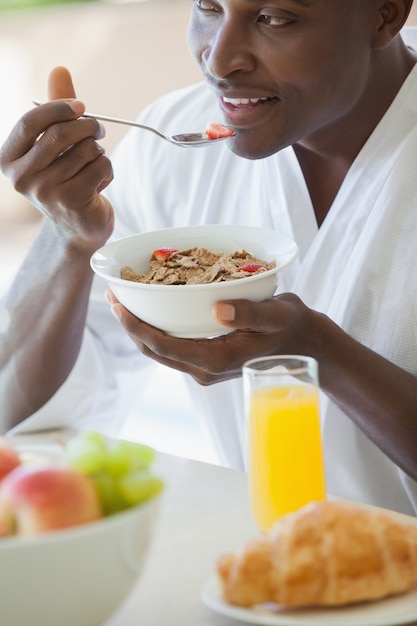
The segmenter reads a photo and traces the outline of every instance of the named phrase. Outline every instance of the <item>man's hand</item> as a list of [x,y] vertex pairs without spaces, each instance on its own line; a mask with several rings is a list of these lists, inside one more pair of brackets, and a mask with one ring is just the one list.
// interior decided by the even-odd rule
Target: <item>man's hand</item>
[[308,347],[308,328],[311,324],[311,316],[315,314],[303,304],[299,298],[292,294],[284,294],[260,303],[256,303],[246,300],[227,301],[216,303],[213,313],[219,322],[236,331],[226,335],[209,339],[180,339],[170,336],[138,319],[119,303],[112,292],[108,291],[106,295],[113,312],[141,352],[159,363],[189,374],[201,385],[209,385],[241,376],[242,364],[249,359],[272,354],[296,353],[309,354],[313,346]]
[[70,74],[65,68],[55,68],[50,74],[48,88],[51,101],[28,112],[19,120],[0,151],[0,167],[13,183],[14,187],[55,224],[57,231],[63,242],[79,249],[94,250],[107,240],[113,229],[113,212],[110,203],[99,194],[113,179],[111,163],[104,155],[103,148],[96,142],[104,136],[103,128],[97,121],[81,117],[85,110],[84,104],[75,99],[75,92]]

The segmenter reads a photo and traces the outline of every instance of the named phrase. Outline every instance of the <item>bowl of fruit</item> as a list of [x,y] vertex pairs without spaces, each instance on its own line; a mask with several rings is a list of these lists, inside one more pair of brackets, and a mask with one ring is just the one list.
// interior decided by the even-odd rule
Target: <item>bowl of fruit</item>
[[257,302],[272,297],[277,288],[278,276],[296,257],[298,248],[295,242],[284,233],[257,227],[214,224],[173,228],[145,232],[108,243],[95,252],[91,259],[91,265],[96,274],[104,279],[120,302],[137,317],[173,336],[189,338],[203,338],[225,334],[231,330],[216,321],[212,312],[214,303],[221,300],[249,299]]
[[69,441],[58,458],[28,454],[27,450],[17,447],[6,438],[0,438],[0,623],[12,626],[99,626],[111,617],[127,598],[140,577],[146,562],[157,522],[159,497],[163,489],[163,481],[153,470],[154,451],[145,445],[119,440],[107,440],[98,433],[88,432],[79,434]]

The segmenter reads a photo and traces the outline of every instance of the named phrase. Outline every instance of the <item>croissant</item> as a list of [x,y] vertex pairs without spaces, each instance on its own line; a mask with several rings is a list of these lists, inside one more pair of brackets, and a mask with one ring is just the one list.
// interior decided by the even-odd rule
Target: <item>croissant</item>
[[325,501],[311,503],[298,510],[279,519],[268,534],[247,543],[239,553],[222,555],[217,562],[217,572],[225,602],[246,607],[269,602],[289,607],[313,605],[339,605],[378,599],[389,595],[403,593],[413,588],[417,583],[417,526],[400,521],[391,514],[380,509],[338,501]]

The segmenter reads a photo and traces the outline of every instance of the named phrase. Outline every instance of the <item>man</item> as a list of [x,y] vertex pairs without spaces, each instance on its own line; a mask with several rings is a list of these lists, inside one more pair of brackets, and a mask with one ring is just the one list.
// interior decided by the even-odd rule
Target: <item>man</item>
[[[399,35],[413,0],[271,0],[195,0],[188,33],[189,45],[203,72],[206,82],[161,99],[143,114],[142,121],[170,133],[202,127],[220,113],[237,135],[226,144],[203,150],[180,150],[146,134],[130,133],[113,156],[113,169],[97,143],[103,133],[96,121],[81,117],[85,106],[76,99],[69,74],[60,67],[50,74],[50,102],[26,114],[13,130],[1,153],[0,164],[15,186],[46,215],[45,224],[3,305],[0,355],[2,412],[6,429],[26,419],[37,428],[71,418],[81,424],[83,418],[103,420],[110,396],[117,394],[114,371],[155,361],[184,372],[198,408],[203,411],[222,463],[242,468],[241,366],[248,358],[268,354],[309,354],[318,360],[323,397],[322,416],[329,493],[416,514],[417,508],[417,360],[416,355],[417,273],[412,271],[417,240],[417,96],[416,56]],[[250,223],[280,229],[292,235],[301,248],[298,260],[286,270],[278,296],[259,305],[246,301],[217,303],[213,314],[235,333],[212,340],[181,340],[167,336],[130,315],[109,292],[108,297],[115,319],[109,320],[101,302],[103,286],[96,282],[91,294],[90,254],[109,238],[162,227],[198,222]]]

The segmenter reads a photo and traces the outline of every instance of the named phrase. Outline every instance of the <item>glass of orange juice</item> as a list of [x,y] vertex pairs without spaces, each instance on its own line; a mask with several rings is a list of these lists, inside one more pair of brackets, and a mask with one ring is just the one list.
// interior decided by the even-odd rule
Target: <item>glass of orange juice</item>
[[246,415],[247,465],[250,501],[255,521],[261,531],[267,532],[279,517],[295,510],[314,500],[322,500],[326,498],[325,475],[321,435],[319,401],[318,366],[315,359],[303,356],[290,355],[261,357],[246,362],[243,367],[244,402]]

